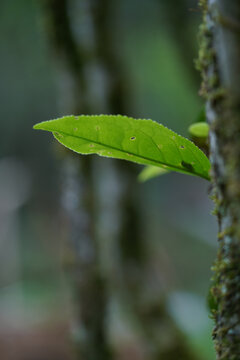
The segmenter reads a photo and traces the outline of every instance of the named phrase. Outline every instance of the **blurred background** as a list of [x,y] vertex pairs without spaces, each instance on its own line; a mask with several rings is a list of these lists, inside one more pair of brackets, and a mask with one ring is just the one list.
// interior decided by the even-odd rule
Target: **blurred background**
[[187,128],[197,117],[203,104],[198,94],[200,78],[193,65],[198,49],[197,34],[202,15],[195,0],[0,0],[0,67],[1,71],[0,94],[1,99],[0,150],[0,360],[176,360],[209,360],[215,358],[211,338],[212,321],[209,317],[207,298],[211,274],[210,268],[216,252],[216,220],[210,213],[213,206],[208,198],[209,186],[205,180],[179,174],[171,173],[144,183],[139,182],[137,176],[142,169],[140,165],[96,157],[81,157],[68,151],[55,142],[49,134],[31,130],[35,123],[69,114],[83,114],[118,113],[141,118],[151,118],[188,137]]

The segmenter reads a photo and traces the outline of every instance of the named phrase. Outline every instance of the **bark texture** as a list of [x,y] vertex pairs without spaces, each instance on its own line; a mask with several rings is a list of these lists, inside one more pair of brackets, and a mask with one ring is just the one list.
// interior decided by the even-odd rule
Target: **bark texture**
[[240,0],[205,0],[200,2],[204,12],[204,22],[201,28],[201,41],[198,65],[202,72],[203,82],[201,91],[206,99],[207,118],[210,125],[210,156],[212,167],[212,176],[214,188],[214,200],[216,204],[215,212],[218,218],[219,226],[218,242],[219,246],[217,258],[213,268],[214,272],[214,284],[212,288],[212,293],[215,299],[216,308],[213,312],[215,323],[213,334],[218,360],[235,360],[240,359],[240,85]]

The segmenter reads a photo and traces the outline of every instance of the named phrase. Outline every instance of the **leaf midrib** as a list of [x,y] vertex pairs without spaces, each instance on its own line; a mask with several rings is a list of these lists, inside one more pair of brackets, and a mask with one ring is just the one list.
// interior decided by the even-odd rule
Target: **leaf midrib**
[[201,177],[207,180],[209,180],[209,177],[203,176],[204,175],[196,172],[193,172],[195,173],[185,170],[184,168],[180,167],[174,165],[174,166],[167,163],[162,163],[164,162],[154,160],[142,155],[140,156],[130,151],[123,150],[119,150],[119,149],[113,146],[106,145],[95,140],[91,140],[82,136],[73,135],[66,133],[61,130],[62,131],[56,130],[49,130],[56,133],[56,135],[58,134],[62,134],[68,136],[77,138],[85,140],[89,142],[92,142],[98,145],[100,145],[106,147],[106,148],[122,152],[126,154],[130,154],[136,157],[141,158],[142,158],[148,161],[153,162],[156,164],[161,164],[165,166],[165,165],[171,168],[183,171],[187,173],[188,174],[196,175]]

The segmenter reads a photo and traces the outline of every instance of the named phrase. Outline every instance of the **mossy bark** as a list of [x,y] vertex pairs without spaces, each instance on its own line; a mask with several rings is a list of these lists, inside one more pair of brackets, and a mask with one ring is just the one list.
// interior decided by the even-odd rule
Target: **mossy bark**
[[235,360],[240,359],[240,4],[239,0],[204,0],[200,2],[204,12],[204,22],[201,28],[201,40],[198,66],[202,72],[203,82],[201,92],[206,100],[206,108],[207,118],[210,125],[210,158],[212,166],[212,180],[214,188],[214,198],[216,205],[215,212],[218,218],[219,228],[218,242],[219,246],[217,258],[213,267],[214,273],[212,292],[217,307],[213,312],[215,323],[213,335],[218,360]]

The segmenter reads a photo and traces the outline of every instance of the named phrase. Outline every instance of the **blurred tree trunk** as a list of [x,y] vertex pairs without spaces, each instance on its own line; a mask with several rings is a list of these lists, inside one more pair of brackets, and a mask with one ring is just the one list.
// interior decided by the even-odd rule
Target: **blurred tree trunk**
[[[177,356],[179,360],[195,360],[194,356],[186,344],[185,340],[166,311],[163,289],[155,287],[150,289],[149,284],[154,282],[152,271],[147,254],[147,245],[143,237],[137,191],[135,166],[124,162],[98,159],[91,157],[81,158],[68,154],[66,159],[63,183],[63,202],[67,211],[71,229],[71,237],[75,248],[74,283],[79,316],[77,320],[79,354],[82,360],[107,360],[113,358],[125,360],[139,359],[173,360]],[[70,83],[71,95],[75,101],[69,100],[68,111],[78,114],[83,113],[126,113],[126,103],[128,99],[126,92],[127,82],[118,60],[114,43],[112,27],[114,4],[111,0],[89,1],[45,0],[45,12],[48,31],[59,60],[65,62],[62,71]],[[123,332],[117,330],[120,322],[125,327]],[[69,89],[63,89],[64,96]],[[117,339],[114,345],[114,332]]]
[[194,79],[196,84],[199,84],[200,77],[194,66],[194,59],[196,55],[197,47],[193,46],[195,45],[194,41],[195,35],[187,30],[192,28],[192,24],[191,22],[193,18],[190,14],[193,10],[192,8],[196,7],[196,0],[181,0],[175,1],[163,0],[159,0],[159,4],[164,16],[162,20],[164,19],[165,25],[168,29],[169,33],[174,40],[177,49],[183,63],[189,73],[192,79]]
[[199,64],[203,77],[202,93],[206,99],[207,118],[210,125],[210,157],[212,165],[212,175],[214,187],[214,197],[216,204],[216,212],[219,224],[219,232],[218,237],[219,247],[217,259],[214,266],[214,284],[212,292],[216,302],[216,309],[213,314],[215,321],[215,328],[213,333],[218,360],[235,360],[240,359],[240,85],[240,0],[202,0],[201,4],[204,11],[204,22],[201,28],[201,42]]
[[180,58],[188,73],[191,77],[194,87],[198,88],[200,80],[200,74],[196,69],[194,64],[194,60],[197,56],[197,52],[198,50],[195,38],[196,36],[193,30],[195,26],[197,32],[198,21],[200,21],[200,12],[197,6],[197,0],[181,0],[175,1],[163,0],[159,0],[160,9],[163,15],[160,20],[165,22],[164,27],[167,28],[170,35],[174,41]]
[[[63,161],[62,178],[62,205],[66,212],[69,225],[69,234],[73,250],[73,262],[70,266],[73,279],[73,287],[76,306],[77,319],[75,321],[73,332],[79,358],[86,360],[106,360],[111,359],[111,353],[107,339],[105,322],[107,301],[106,292],[106,286],[99,267],[99,253],[95,225],[95,192],[93,184],[94,168],[92,157],[80,157],[67,150]],[[87,66],[92,60],[92,55],[88,47],[80,46],[73,32],[74,24],[70,22],[70,6],[68,0],[44,0],[45,17],[48,33],[60,65],[60,85],[62,92],[60,99],[63,103],[61,111],[79,114],[90,113],[94,111],[89,94],[89,85],[87,81]]]

